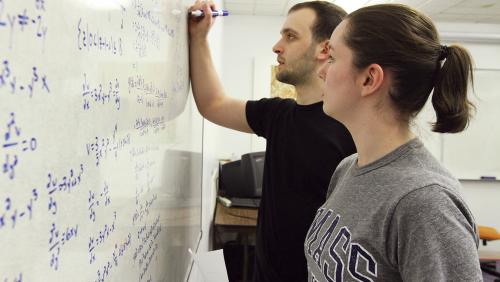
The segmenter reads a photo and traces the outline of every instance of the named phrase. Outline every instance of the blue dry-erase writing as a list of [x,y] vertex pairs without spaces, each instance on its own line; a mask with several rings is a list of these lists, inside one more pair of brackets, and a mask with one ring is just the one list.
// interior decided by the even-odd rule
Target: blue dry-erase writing
[[[221,16],[228,16],[229,14],[230,13],[226,10],[212,10],[211,13],[212,17]],[[190,16],[197,17],[202,17],[204,16],[204,12],[201,10],[195,10],[190,12]]]

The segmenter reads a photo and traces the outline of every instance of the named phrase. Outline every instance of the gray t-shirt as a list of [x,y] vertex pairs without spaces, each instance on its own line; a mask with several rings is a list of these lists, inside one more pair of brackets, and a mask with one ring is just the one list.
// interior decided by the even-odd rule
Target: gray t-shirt
[[459,194],[460,183],[429,153],[418,139],[413,139],[382,158],[366,166],[358,167],[356,154],[345,159],[340,163],[331,179],[327,202],[318,210],[306,237],[304,246],[309,275],[307,281],[482,281],[477,250],[478,240],[474,218]]

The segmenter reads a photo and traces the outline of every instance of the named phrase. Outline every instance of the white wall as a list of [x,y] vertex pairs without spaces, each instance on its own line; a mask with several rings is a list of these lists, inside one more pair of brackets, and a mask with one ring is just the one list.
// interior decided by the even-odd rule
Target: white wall
[[[272,47],[276,43],[280,36],[279,32],[284,21],[284,17],[248,16],[231,16],[223,19],[224,28],[224,32],[222,40],[222,72],[221,76],[224,86],[227,95],[244,100],[248,100],[253,99],[254,68],[253,67],[255,58],[265,58],[276,62]],[[221,138],[217,148],[217,154],[223,158],[230,158],[234,157],[239,158],[242,154],[255,151],[255,146],[252,146],[252,139],[250,134],[242,133],[219,127],[216,134]]]

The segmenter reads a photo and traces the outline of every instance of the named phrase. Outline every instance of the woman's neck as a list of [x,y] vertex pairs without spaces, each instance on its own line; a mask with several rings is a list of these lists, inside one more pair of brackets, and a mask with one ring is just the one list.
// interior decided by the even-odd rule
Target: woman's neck
[[392,124],[385,124],[379,121],[373,122],[369,122],[356,126],[356,128],[349,128],[354,140],[358,153],[358,166],[360,167],[371,163],[381,158],[412,139],[416,136],[410,131],[408,126],[399,126]]

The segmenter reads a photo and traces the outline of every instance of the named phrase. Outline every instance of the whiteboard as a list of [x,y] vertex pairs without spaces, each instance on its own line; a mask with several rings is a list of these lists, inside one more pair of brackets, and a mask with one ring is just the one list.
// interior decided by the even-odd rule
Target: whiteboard
[[475,69],[474,74],[474,85],[475,91],[469,97],[476,107],[476,112],[470,123],[469,127],[463,133],[444,135],[443,158],[444,163],[448,168],[462,179],[480,179],[482,176],[495,177],[500,180],[500,126],[499,122],[500,100],[500,95],[498,84],[500,80],[500,69]]
[[0,244],[0,281],[183,281],[187,277],[192,261],[187,249],[195,249],[200,238],[201,218],[202,121],[189,94],[186,2],[172,0],[0,0]]
[[476,110],[467,129],[461,133],[449,134],[440,134],[431,131],[431,123],[436,121],[435,113],[430,100],[426,104],[416,120],[414,130],[434,156],[459,179],[466,180],[479,180],[485,176],[500,179],[500,126],[498,120],[500,105],[500,93],[497,85],[500,80],[500,69],[474,68],[474,91],[470,87],[468,95]]

